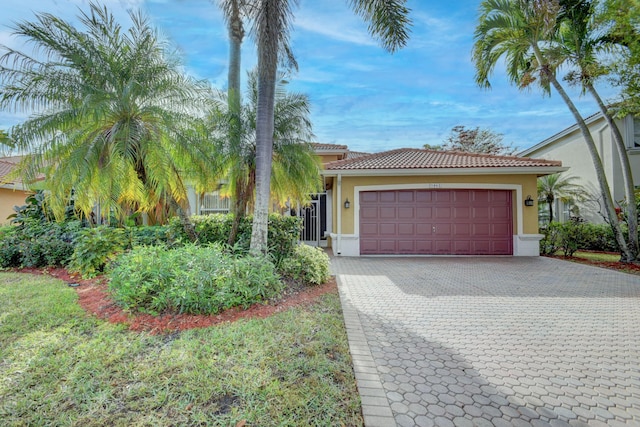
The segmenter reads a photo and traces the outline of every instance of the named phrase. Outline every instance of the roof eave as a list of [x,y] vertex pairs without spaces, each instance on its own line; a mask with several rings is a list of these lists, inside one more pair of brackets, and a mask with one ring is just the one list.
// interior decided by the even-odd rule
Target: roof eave
[[410,169],[406,168],[402,169],[346,169],[342,170],[336,169],[324,170],[320,173],[324,176],[335,176],[339,175],[346,176],[406,176],[457,175],[515,175],[513,174],[543,176],[566,171],[570,168],[559,166],[521,166],[519,167],[486,167],[464,168],[420,168]]

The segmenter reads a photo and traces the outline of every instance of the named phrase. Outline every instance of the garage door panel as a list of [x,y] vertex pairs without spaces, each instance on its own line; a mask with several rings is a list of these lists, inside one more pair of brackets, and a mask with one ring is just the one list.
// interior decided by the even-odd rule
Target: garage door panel
[[462,207],[458,206],[457,206],[453,208],[453,218],[456,219],[470,219],[471,217],[471,208],[467,206]]
[[378,207],[361,206],[360,211],[360,215],[361,219],[376,219],[378,216]]
[[380,223],[378,227],[378,231],[379,235],[384,236],[395,236],[397,233],[397,224],[393,223]]
[[462,223],[458,224],[454,224],[453,227],[453,234],[456,238],[463,237],[469,237],[471,234],[472,224],[466,223]]
[[491,218],[494,220],[505,220],[509,218],[510,216],[510,209],[505,206],[501,206],[503,207],[492,207],[491,210]]
[[398,218],[401,219],[414,219],[415,217],[415,208],[413,207],[404,207],[402,206],[397,208]]
[[394,221],[397,217],[397,211],[396,207],[384,207],[384,206],[379,208],[378,215],[379,219],[394,219]]
[[416,202],[419,203],[431,203],[432,201],[432,193],[434,193],[430,190],[417,190],[416,192],[415,190]]
[[463,240],[459,241],[454,241],[453,243],[454,251],[453,253],[457,255],[465,255],[472,254],[472,242],[469,240]]
[[377,236],[378,234],[378,224],[376,223],[362,223],[360,226],[360,232],[362,236]]
[[473,218],[477,220],[484,219],[489,219],[490,217],[490,208],[488,207],[473,207],[472,210],[472,214]]
[[421,236],[428,236],[432,234],[432,230],[433,228],[432,224],[428,223],[420,223],[416,224],[416,235]]
[[429,220],[433,218],[433,209],[430,207],[424,207],[420,206],[416,208],[416,220],[425,220],[429,219]]
[[511,254],[513,245],[511,203],[511,192],[503,190],[413,190],[360,192],[360,220],[361,254],[447,254],[466,255]]
[[391,191],[385,191],[383,192],[378,192],[379,196],[378,198],[380,203],[396,203],[396,198],[397,192]]
[[452,215],[452,211],[451,207],[436,207],[435,210],[435,218],[440,220],[445,219],[450,219]]
[[379,246],[378,246],[380,253],[397,253],[397,241],[395,240],[380,240],[379,242]]
[[416,252],[415,241],[411,240],[399,240],[398,243],[398,252],[404,254],[412,254]]
[[374,203],[378,202],[378,193],[376,192],[361,192],[360,194],[360,198],[361,204],[368,203]]
[[415,229],[416,225],[414,224],[413,224],[402,223],[398,224],[398,235],[403,236],[413,236],[417,233],[415,233]]
[[402,204],[403,203],[413,203],[415,200],[415,191],[399,191],[398,194],[398,203]]

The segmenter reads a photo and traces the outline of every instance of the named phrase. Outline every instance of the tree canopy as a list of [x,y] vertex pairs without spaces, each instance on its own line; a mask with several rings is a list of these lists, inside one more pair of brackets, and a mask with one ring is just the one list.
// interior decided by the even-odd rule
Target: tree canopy
[[512,145],[503,143],[504,135],[487,129],[477,127],[469,129],[461,125],[453,127],[450,134],[444,142],[441,149],[448,150],[453,150],[472,153],[479,153],[497,155],[512,155],[516,150]]
[[3,48],[4,53],[0,59],[0,106],[29,113],[29,119],[11,129],[17,147],[30,153],[22,167],[26,180],[44,172],[49,205],[57,216],[62,215],[69,200],[73,197],[76,209],[88,214],[98,205],[103,215],[124,215],[133,211],[152,212],[170,205],[182,213],[187,207],[187,181],[204,187],[209,183],[213,162],[203,129],[204,114],[210,107],[212,95],[208,84],[185,76],[169,43],[161,37],[142,14],[130,12],[131,28],[123,28],[105,8],[91,3],[88,12],[79,12],[81,29],[51,14],[39,13],[34,22],[20,22],[15,27],[13,33],[35,48],[32,53]]

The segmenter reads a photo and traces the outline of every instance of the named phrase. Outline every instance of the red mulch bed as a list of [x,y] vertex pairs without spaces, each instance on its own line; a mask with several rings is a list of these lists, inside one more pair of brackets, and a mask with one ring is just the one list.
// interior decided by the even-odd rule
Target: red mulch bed
[[148,314],[126,312],[113,301],[108,294],[106,279],[101,277],[94,279],[82,279],[78,276],[70,273],[62,268],[47,268],[41,269],[25,268],[12,270],[16,272],[48,275],[62,280],[67,283],[79,285],[75,288],[78,294],[80,306],[89,313],[113,323],[127,324],[130,329],[136,331],[147,331],[153,334],[207,327],[222,323],[251,318],[264,318],[292,307],[313,303],[318,297],[331,292],[337,292],[337,288],[335,278],[331,278],[325,285],[306,287],[290,285],[282,298],[263,304],[255,304],[245,310],[238,308],[227,310],[217,315],[162,314],[156,317]]
[[[589,265],[609,269],[625,272],[631,274],[640,275],[640,263],[625,263],[619,262],[599,261],[583,258],[579,256],[567,257],[560,255],[544,255],[551,258],[555,258]],[[615,253],[592,251],[595,253],[604,253],[614,255],[620,255]]]

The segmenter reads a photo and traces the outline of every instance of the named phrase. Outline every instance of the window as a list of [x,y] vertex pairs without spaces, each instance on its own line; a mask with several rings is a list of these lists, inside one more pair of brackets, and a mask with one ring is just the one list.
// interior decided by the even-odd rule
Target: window
[[633,122],[633,145],[631,145],[631,148],[640,148],[640,117],[634,117]]
[[228,213],[230,210],[230,198],[226,197],[221,197],[218,191],[206,193],[201,196],[199,201],[200,209],[199,213],[203,215],[215,213]]

